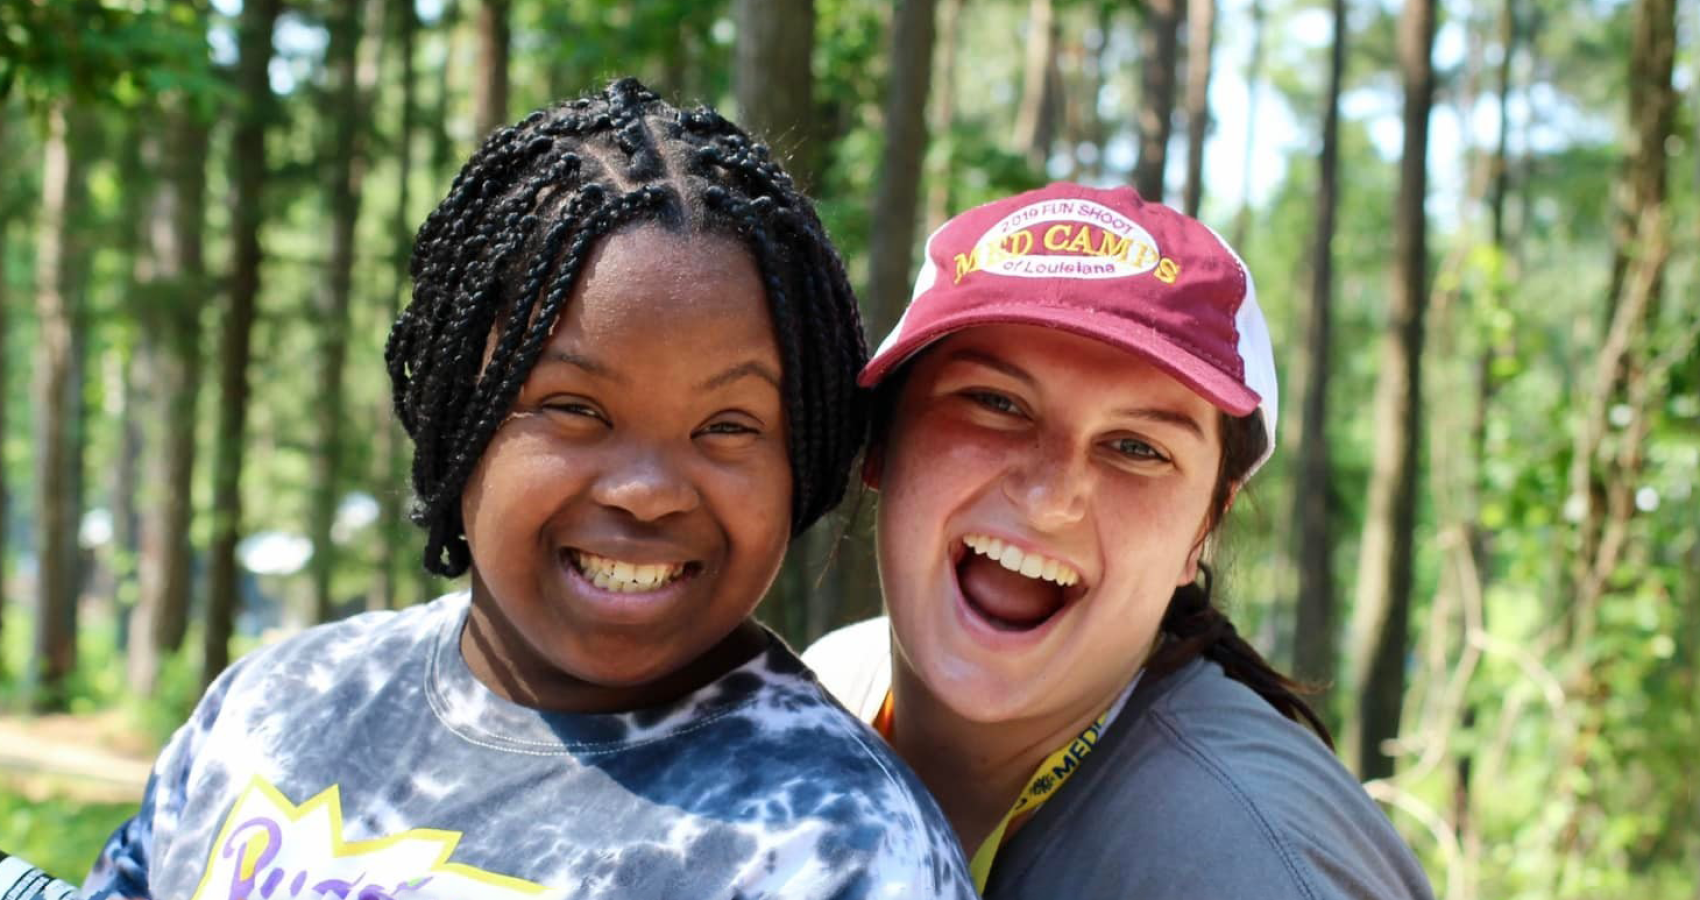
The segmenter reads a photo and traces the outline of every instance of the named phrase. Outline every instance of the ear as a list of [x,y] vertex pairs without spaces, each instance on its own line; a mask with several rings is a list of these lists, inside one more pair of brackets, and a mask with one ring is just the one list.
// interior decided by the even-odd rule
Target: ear
[[870,445],[864,453],[861,468],[861,479],[864,486],[877,491],[880,487],[880,482],[883,471],[883,448],[876,445]]
[[1207,546],[1216,526],[1225,520],[1234,503],[1240,487],[1240,482],[1231,482],[1221,510],[1216,516],[1208,516],[1202,521],[1177,582],[1177,586],[1193,583],[1197,580],[1198,568],[1202,555]]

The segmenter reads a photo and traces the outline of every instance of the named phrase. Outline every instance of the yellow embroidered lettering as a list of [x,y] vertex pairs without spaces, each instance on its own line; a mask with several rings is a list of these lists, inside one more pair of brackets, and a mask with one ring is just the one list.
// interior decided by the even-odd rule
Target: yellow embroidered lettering
[[1116,235],[1108,231],[1102,231],[1100,242],[1095,252],[1098,256],[1114,258],[1125,262],[1131,238]]
[[1144,243],[1134,244],[1133,252],[1129,261],[1136,269],[1144,270],[1157,260],[1157,254],[1154,248]]
[[965,275],[981,268],[980,249],[977,247],[967,254],[958,253],[955,257],[955,283],[959,283]]
[[1092,252],[1091,238],[1091,230],[1089,226],[1082,226],[1074,239],[1068,244],[1068,249],[1074,251],[1084,253],[1088,253]]
[[1168,258],[1163,258],[1158,264],[1155,275],[1158,279],[1169,284],[1174,284],[1178,276],[1180,269],[1179,265],[1175,260]]

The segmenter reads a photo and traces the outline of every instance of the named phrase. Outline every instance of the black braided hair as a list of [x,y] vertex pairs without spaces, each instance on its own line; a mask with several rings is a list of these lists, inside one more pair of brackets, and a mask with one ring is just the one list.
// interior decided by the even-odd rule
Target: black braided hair
[[[1213,573],[1207,564],[1200,563],[1200,581],[1176,588],[1160,626],[1164,639],[1145,666],[1153,677],[1163,677],[1201,655],[1219,664],[1228,676],[1248,686],[1284,716],[1308,726],[1332,749],[1334,745],[1328,728],[1302,696],[1315,690],[1280,673],[1248,642],[1240,636],[1228,616],[1212,600]],[[1239,484],[1267,446],[1268,438],[1261,417],[1256,412],[1242,418],[1219,414],[1223,454],[1212,497],[1208,532],[1213,532],[1228,509],[1234,485]]]
[[539,356],[596,242],[620,229],[650,223],[680,234],[730,236],[748,248],[763,279],[780,354],[793,486],[791,530],[793,538],[840,501],[853,460],[865,441],[866,408],[853,380],[868,357],[855,297],[815,211],[769,151],[712,109],[677,110],[634,79],[625,78],[597,93],[538,111],[491,134],[456,177],[446,197],[420,228],[411,260],[414,296],[393,326],[385,351],[396,413],[415,445],[412,519],[427,530],[425,569],[450,577],[464,573],[471,562],[460,511],[464,485]]

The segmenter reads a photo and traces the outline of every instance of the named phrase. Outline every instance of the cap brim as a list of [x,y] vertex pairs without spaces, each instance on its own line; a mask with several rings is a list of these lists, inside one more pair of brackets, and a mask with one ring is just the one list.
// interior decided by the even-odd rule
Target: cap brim
[[1162,335],[1157,329],[1140,325],[1122,316],[1085,309],[1036,307],[1025,303],[1001,308],[996,304],[982,305],[942,317],[899,337],[897,341],[871,360],[858,377],[858,384],[865,388],[873,387],[909,358],[932,343],[955,332],[984,325],[1015,324],[1053,328],[1103,342],[1135,354],[1176,379],[1225,412],[1235,416],[1245,416],[1258,409],[1261,402],[1259,395],[1209,361]]

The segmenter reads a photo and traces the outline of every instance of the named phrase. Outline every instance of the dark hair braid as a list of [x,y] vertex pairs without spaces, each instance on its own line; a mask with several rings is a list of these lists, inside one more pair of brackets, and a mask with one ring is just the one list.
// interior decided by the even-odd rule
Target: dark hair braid
[[761,275],[780,353],[793,487],[791,532],[799,534],[841,499],[851,464],[865,440],[866,408],[853,380],[868,356],[857,307],[842,264],[812,206],[765,148],[712,109],[675,110],[634,79],[621,79],[598,93],[538,111],[489,135],[419,230],[412,258],[413,300],[395,321],[385,352],[398,417],[415,443],[413,520],[426,528],[425,568],[442,575],[459,575],[471,564],[459,507],[465,484],[537,360],[597,241],[623,228],[646,223],[689,235],[718,234],[746,245]]
[[[1145,666],[1155,678],[1165,676],[1201,655],[1219,664],[1228,676],[1248,686],[1284,716],[1309,726],[1330,748],[1334,747],[1328,727],[1301,696],[1312,691],[1280,673],[1239,635],[1228,616],[1212,602],[1213,573],[1207,565],[1200,563],[1201,581],[1176,588],[1160,626],[1164,639]],[[1254,462],[1262,455],[1268,440],[1261,417],[1255,413],[1244,417],[1219,416],[1223,453],[1212,498],[1210,532],[1218,525],[1229,504],[1234,485],[1242,482]]]

